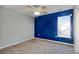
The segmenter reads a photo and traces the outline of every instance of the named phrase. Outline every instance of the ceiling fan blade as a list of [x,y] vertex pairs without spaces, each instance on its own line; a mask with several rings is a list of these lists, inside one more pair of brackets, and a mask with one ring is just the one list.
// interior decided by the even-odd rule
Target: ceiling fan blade
[[37,12],[39,12],[43,14],[44,13],[45,14],[47,10],[47,7],[46,6],[36,5],[27,5],[26,8],[26,12],[32,13]]

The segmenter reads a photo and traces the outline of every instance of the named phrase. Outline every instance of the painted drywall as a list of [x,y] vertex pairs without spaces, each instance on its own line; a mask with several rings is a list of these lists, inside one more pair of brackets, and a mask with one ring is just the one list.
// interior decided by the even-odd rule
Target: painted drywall
[[74,13],[74,39],[75,43],[74,48],[75,46],[75,52],[78,53],[79,53],[79,6],[75,6]]
[[[73,44],[73,32],[72,34],[73,30],[73,9],[68,9],[70,10],[66,10],[59,12],[57,12],[45,15],[41,16],[35,17],[35,37],[40,38],[44,38],[45,39],[58,41],[62,42],[69,43]],[[58,30],[57,26],[58,22],[57,24],[58,20],[57,18],[63,16],[67,16],[71,15],[71,20],[70,18],[71,24],[71,29],[72,27],[71,34],[72,32],[71,38],[60,37],[56,36],[58,35],[57,32],[57,28]]]
[[14,44],[28,40],[33,38],[34,36],[34,28],[33,30],[34,26],[34,18],[31,16],[26,15],[12,10],[6,8],[0,7],[0,48],[3,48]]

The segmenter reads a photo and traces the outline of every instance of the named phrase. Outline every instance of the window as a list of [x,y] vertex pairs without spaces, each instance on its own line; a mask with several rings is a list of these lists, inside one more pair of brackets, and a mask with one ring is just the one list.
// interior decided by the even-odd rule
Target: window
[[73,15],[69,14],[71,15],[63,16],[58,17],[58,36],[57,34],[58,37],[71,38],[71,16]]

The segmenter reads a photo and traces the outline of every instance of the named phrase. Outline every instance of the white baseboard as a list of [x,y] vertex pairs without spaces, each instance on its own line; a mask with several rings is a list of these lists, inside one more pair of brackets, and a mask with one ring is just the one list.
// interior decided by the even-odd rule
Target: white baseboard
[[0,48],[1,49],[9,47],[20,43],[33,39],[31,38],[32,39],[27,39],[20,41],[14,43],[1,47]]
[[43,40],[47,41],[54,42],[67,45],[74,46],[74,44],[71,44],[62,42],[51,40],[39,38],[34,37],[37,39]]

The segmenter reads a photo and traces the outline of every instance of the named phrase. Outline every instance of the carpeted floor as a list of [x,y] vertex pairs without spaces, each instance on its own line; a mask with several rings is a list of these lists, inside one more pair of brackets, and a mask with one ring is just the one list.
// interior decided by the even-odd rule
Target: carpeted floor
[[70,46],[58,43],[51,42],[43,40],[33,39],[32,40],[26,41],[22,43],[9,47],[5,48],[0,50],[0,54],[73,54],[74,52],[74,47],[72,46]]

